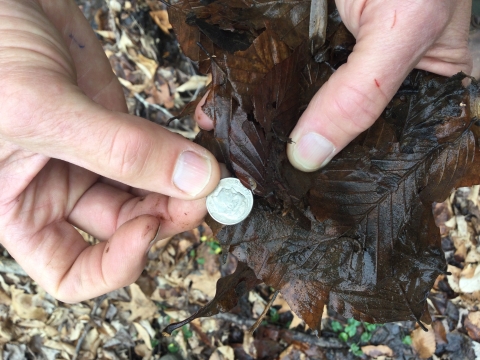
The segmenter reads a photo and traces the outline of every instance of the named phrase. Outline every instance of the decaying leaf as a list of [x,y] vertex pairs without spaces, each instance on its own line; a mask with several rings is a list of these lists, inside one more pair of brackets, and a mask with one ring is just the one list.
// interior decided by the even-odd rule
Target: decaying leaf
[[234,351],[233,348],[227,345],[225,345],[217,348],[212,354],[209,359],[210,360],[233,360],[235,359],[234,355]]
[[209,224],[220,242],[225,256],[230,251],[240,260],[238,272],[218,281],[216,298],[186,321],[170,325],[165,331],[170,332],[195,318],[230,310],[246,290],[260,281],[280,291],[292,309],[313,329],[319,330],[325,304],[345,316],[371,322],[415,320],[424,328],[422,322],[431,323],[425,299],[438,276],[447,270],[440,244],[440,235],[432,214],[432,203],[444,201],[455,187],[473,185],[480,177],[480,128],[478,118],[479,85],[474,79],[467,88],[461,85],[466,75],[460,74],[448,79],[421,71],[412,71],[375,125],[351,143],[325,168],[313,173],[303,173],[291,167],[285,152],[288,136],[305,107],[319,88],[346,59],[355,41],[341,24],[333,2],[329,2],[325,43],[312,58],[309,37],[310,1],[201,1],[175,0],[170,7],[171,19],[184,51],[203,69],[212,69],[212,84],[203,110],[214,120],[215,128],[210,132],[202,131],[196,141],[209,150],[256,195],[254,209],[248,218],[236,226],[222,226],[210,219]]
[[428,359],[434,354],[436,346],[435,334],[432,330],[432,327],[428,325],[428,332],[424,331],[420,328],[415,329],[411,334],[412,342],[412,346],[415,351],[421,359]]
[[394,355],[392,349],[385,345],[367,345],[361,347],[362,351],[364,354],[373,358],[377,358],[381,356],[384,356],[391,357]]
[[157,308],[154,302],[147,298],[138,285],[135,283],[130,285],[131,298],[130,302],[120,302],[118,307],[123,310],[130,311],[130,315],[127,321],[134,321],[140,319],[150,319],[157,314]]
[[44,308],[40,306],[41,302],[38,295],[25,294],[23,290],[18,289],[12,285],[10,289],[12,296],[12,305],[15,312],[20,318],[28,320],[35,320],[46,321],[47,317],[47,313]]
[[471,312],[467,317],[465,320],[465,327],[468,333],[468,334],[473,340],[478,341],[480,340],[480,312]]

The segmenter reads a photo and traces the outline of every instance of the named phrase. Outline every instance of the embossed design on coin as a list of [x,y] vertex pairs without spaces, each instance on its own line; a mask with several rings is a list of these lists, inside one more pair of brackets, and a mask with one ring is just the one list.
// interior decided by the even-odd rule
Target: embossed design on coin
[[216,189],[207,197],[206,205],[209,213],[213,219],[220,223],[227,225],[234,225],[244,220],[251,212],[253,205],[253,196],[251,191],[242,185],[239,179],[233,178],[225,178],[220,181]]

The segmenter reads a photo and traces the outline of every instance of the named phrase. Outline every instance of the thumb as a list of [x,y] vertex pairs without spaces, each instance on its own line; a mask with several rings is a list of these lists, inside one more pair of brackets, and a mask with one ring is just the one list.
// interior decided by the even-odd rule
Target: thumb
[[420,60],[426,51],[440,34],[448,20],[448,13],[437,24],[431,21],[429,26],[419,19],[418,13],[413,15],[407,6],[400,10],[397,2],[383,2],[375,8],[366,6],[358,17],[358,27],[352,26],[357,42],[346,63],[338,69],[315,95],[290,136],[293,141],[287,147],[287,154],[292,165],[301,170],[309,172],[317,170],[328,163],[337,153],[362,132],[369,128],[380,115],[407,75]]
[[5,98],[10,99],[9,103],[0,102],[5,105],[1,110],[0,135],[5,139],[27,150],[71,163],[103,176],[133,187],[155,192],[181,199],[190,200],[205,197],[215,188],[220,178],[220,168],[214,156],[204,148],[147,120],[126,114],[108,110],[92,101],[75,86],[50,80],[64,91],[60,94],[56,93],[55,86],[44,86],[42,92],[34,85],[30,87],[22,86],[24,97],[30,100],[28,115],[15,116],[15,110],[18,99],[13,96]]

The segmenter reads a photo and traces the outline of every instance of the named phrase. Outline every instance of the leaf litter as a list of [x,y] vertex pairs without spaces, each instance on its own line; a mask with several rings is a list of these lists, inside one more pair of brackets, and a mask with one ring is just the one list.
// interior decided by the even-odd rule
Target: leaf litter
[[[231,358],[232,349],[236,358],[353,358],[357,356],[391,356],[401,358],[425,355],[422,340],[413,349],[410,345],[416,334],[422,339],[424,332],[412,321],[390,323],[374,328],[367,322],[353,322],[331,309],[318,308],[321,336],[317,339],[308,335],[311,331],[298,316],[290,311],[291,299],[280,294],[259,329],[251,336],[246,331],[264,310],[275,289],[260,284],[239,298],[239,303],[230,314],[220,313],[212,318],[196,319],[169,338],[158,337],[165,326],[189,317],[214,298],[213,288],[220,272],[224,277],[233,274],[238,261],[230,255],[226,256],[227,264],[221,268],[219,257],[203,239],[212,237],[201,229],[172,238],[164,249],[153,249],[145,272],[135,285],[110,293],[106,297],[71,305],[57,302],[15,268],[8,257],[0,260],[0,343],[3,347],[1,354],[4,359],[45,358],[129,358],[133,352],[144,359],[157,358]],[[352,39],[339,22],[338,14],[330,13],[326,45],[316,48],[315,60],[329,59],[327,63],[308,62],[299,47],[304,45],[287,36],[292,29],[303,34],[308,27],[306,2],[259,2],[259,9],[248,8],[238,11],[249,2],[231,1],[233,12],[220,1],[215,1],[221,10],[216,17],[202,14],[204,21],[214,25],[212,39],[217,27],[230,32],[242,27],[247,32],[249,44],[272,27],[290,50],[267,71],[261,70],[251,84],[240,75],[236,93],[228,79],[225,50],[220,49],[209,39],[198,52],[204,63],[212,72],[213,89],[209,97],[229,106],[229,111],[207,104],[205,110],[217,115],[215,134],[201,133],[205,146],[211,148],[248,186],[257,185],[256,195],[263,200],[256,210],[284,229],[290,223],[295,230],[289,237],[302,239],[299,248],[309,251],[308,223],[324,222],[324,228],[313,227],[315,232],[338,238],[337,229],[358,222],[358,213],[351,213],[348,196],[335,209],[331,218],[325,224],[322,208],[303,213],[301,204],[309,206],[317,196],[332,199],[335,195],[333,182],[342,183],[351,197],[360,181],[364,195],[377,200],[397,183],[400,170],[384,169],[389,163],[394,169],[400,161],[394,159],[396,143],[403,144],[407,152],[427,151],[436,138],[423,139],[433,129],[439,144],[462,144],[453,134],[464,134],[463,116],[452,115],[453,125],[446,126],[441,120],[434,124],[412,126],[410,134],[398,132],[397,113],[387,115],[388,110],[408,113],[420,96],[407,98],[401,96],[435,84],[428,94],[432,100],[434,90],[448,92],[449,85],[422,73],[412,78],[385,113],[380,127],[373,128],[348,151],[341,155],[343,162],[320,178],[298,178],[278,152],[288,141],[288,133],[313,94],[348,56]],[[165,8],[157,1],[139,2],[110,1],[107,7],[100,2],[84,1],[84,9],[92,12],[91,20],[99,35],[115,70],[124,85],[130,112],[167,125],[168,114],[179,115],[183,104],[198,96],[210,80],[199,72],[189,72],[188,60],[177,53],[165,51],[173,42],[164,40],[165,30],[148,30],[149,21],[168,30]],[[434,358],[471,359],[478,348],[478,290],[475,281],[478,234],[478,188],[460,188],[446,202],[435,204],[435,220],[441,231],[441,243],[452,275],[439,275],[427,299],[435,340]],[[292,260],[298,262],[302,254],[294,242],[285,240],[278,255],[287,267]],[[188,136],[196,130],[187,116],[168,124]],[[249,255],[255,248],[223,242],[223,260],[230,249],[237,248],[238,255]],[[356,249],[356,242],[340,237],[339,251]],[[330,184],[330,193],[308,194],[305,201],[304,189],[317,189]],[[455,148],[435,154],[438,163],[455,153]],[[437,196],[436,189],[426,188],[421,203]],[[260,169],[271,160],[281,162],[278,169]],[[381,194],[374,195],[367,185],[376,180]],[[414,155],[401,161],[408,166],[418,160]],[[298,90],[300,97],[289,96],[288,88]],[[417,112],[429,111],[428,101],[424,101],[425,108],[416,108]],[[461,278],[472,286],[460,289]],[[478,102],[472,106],[472,114],[479,113]],[[227,230],[210,223],[217,232]],[[247,232],[261,227],[249,224]],[[288,185],[278,189],[279,179]],[[335,340],[349,334],[346,342]],[[268,21],[260,20],[256,14],[268,17]],[[413,141],[419,133],[423,143]],[[337,276],[328,269],[322,269],[330,276]],[[160,39],[161,45],[156,49],[155,39]],[[161,97],[152,88],[152,80]],[[209,38],[202,32],[199,39]],[[389,176],[377,171],[376,165]],[[428,166],[440,169],[434,162]],[[171,89],[166,96],[165,85]],[[95,241],[85,233],[86,240]],[[363,210],[368,203],[360,202]],[[328,237],[322,245],[328,247]],[[238,148],[230,155],[232,146]],[[375,173],[367,174],[373,166]],[[236,64],[231,57],[228,64]],[[235,114],[235,122],[228,114]]]

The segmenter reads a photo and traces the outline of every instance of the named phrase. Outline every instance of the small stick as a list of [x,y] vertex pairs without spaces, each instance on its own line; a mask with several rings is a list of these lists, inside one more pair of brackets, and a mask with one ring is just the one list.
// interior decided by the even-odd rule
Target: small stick
[[263,320],[266,316],[277,296],[279,292],[278,289],[273,295],[271,299],[260,316],[247,332],[251,335],[253,335],[254,332],[259,326],[262,322]]
[[151,108],[162,111],[168,118],[172,118],[175,116],[172,114],[166,109],[156,104],[151,104],[146,101],[142,96],[137,93],[135,93],[134,96],[137,100],[141,102],[146,108],[150,107]]
[[19,276],[28,276],[28,275],[20,265],[13,259],[6,258],[2,256],[1,258],[0,256],[0,272],[13,274]]
[[184,131],[162,126],[162,127],[171,132],[176,133],[183,136],[184,137],[191,140],[195,139],[197,133],[193,131]]
[[165,0],[160,0],[160,2],[161,2],[168,7],[173,6]]
[[[288,330],[289,334],[291,334],[291,339],[297,341],[308,344],[318,346],[324,348],[346,348],[347,345],[336,338],[325,338],[311,335],[291,330]],[[242,327],[247,327],[252,326],[255,322],[254,320],[246,319],[234,314],[228,313],[220,313],[212,317],[216,319],[230,322]]]

